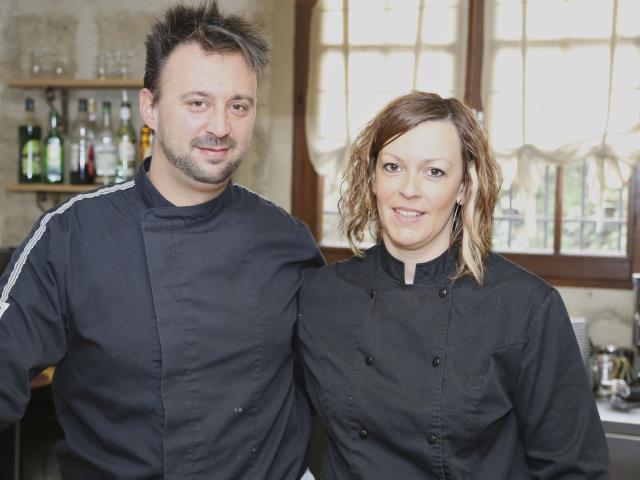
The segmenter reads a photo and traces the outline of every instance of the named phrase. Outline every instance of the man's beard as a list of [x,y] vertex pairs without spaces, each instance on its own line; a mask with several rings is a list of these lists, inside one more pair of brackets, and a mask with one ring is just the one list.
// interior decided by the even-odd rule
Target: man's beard
[[[187,176],[201,183],[214,184],[221,184],[228,180],[238,168],[242,161],[242,152],[236,157],[231,157],[224,165],[221,171],[214,173],[210,173],[201,167],[189,153],[181,153],[172,148],[165,139],[164,135],[159,134],[158,139],[159,145],[168,160],[180,171]],[[203,136],[192,139],[191,148],[202,147],[210,148],[219,147],[227,147],[229,154],[236,145],[236,142],[230,137],[218,138],[214,136]]]

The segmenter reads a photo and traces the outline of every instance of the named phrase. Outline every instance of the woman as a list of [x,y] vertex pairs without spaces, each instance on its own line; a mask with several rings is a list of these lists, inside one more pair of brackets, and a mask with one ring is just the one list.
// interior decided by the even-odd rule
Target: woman
[[[491,251],[493,213],[501,181],[500,170],[471,111],[455,98],[444,99],[435,94],[414,92],[392,101],[367,125],[355,142],[346,174],[346,189],[340,204],[342,225],[357,256],[308,274],[300,294],[299,338],[307,388],[311,399],[324,424],[328,439],[322,470],[322,479],[492,479],[608,478],[608,456],[606,442],[578,348],[563,302],[557,291],[538,278]],[[356,246],[370,227],[378,243],[364,253]]]

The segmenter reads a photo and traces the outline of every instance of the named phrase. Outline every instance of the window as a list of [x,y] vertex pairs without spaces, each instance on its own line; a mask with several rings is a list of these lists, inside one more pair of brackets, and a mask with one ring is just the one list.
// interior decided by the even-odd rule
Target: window
[[627,0],[605,2],[589,0],[529,2],[518,0],[475,2],[448,0],[421,0],[397,2],[389,0],[301,0],[297,1],[296,65],[296,127],[294,153],[294,213],[310,224],[329,260],[348,256],[336,231],[340,171],[350,144],[364,122],[392,97],[414,87],[466,99],[469,104],[484,112],[484,120],[497,156],[503,165],[505,181],[496,213],[494,248],[554,283],[567,285],[630,286],[630,273],[640,269],[640,261],[635,242],[638,235],[638,173],[633,167],[640,155],[640,64],[640,25],[632,20],[640,16],[640,4]]

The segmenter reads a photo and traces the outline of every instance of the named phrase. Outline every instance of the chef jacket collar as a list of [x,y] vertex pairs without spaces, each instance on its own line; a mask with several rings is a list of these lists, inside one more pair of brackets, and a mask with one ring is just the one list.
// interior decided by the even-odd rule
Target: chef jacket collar
[[157,190],[148,177],[148,173],[152,158],[148,157],[139,168],[135,178],[135,182],[140,191],[147,208],[154,209],[154,215],[168,219],[176,217],[186,220],[207,217],[222,209],[229,204],[233,196],[233,183],[231,180],[221,194],[213,199],[198,205],[180,207],[176,206],[170,202]]
[[[414,280],[414,285],[427,285],[447,279],[455,272],[455,261],[457,248],[447,250],[439,256],[427,262],[416,264],[416,268]],[[380,243],[380,263],[384,271],[394,280],[400,283],[404,284],[404,262],[397,259],[389,252],[383,242]]]

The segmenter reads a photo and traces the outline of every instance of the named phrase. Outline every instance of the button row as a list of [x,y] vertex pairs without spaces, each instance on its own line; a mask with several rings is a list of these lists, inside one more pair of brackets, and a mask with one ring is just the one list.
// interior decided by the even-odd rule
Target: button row
[[[447,296],[448,294],[448,290],[447,288],[443,288],[439,290],[438,295],[443,298]],[[376,291],[375,289],[371,289],[369,292],[370,297],[373,298],[376,296]]]
[[[429,445],[433,445],[437,443],[437,435],[433,433],[429,433],[427,436],[427,442]],[[366,440],[368,437],[368,431],[365,429],[361,429],[359,433],[359,437],[363,440]]]
[[[370,355],[366,355],[364,359],[367,366],[369,366],[373,365],[374,361],[375,360],[373,355],[369,354]],[[439,356],[435,356],[432,360],[432,366],[435,368],[440,366],[441,364],[441,359]]]

